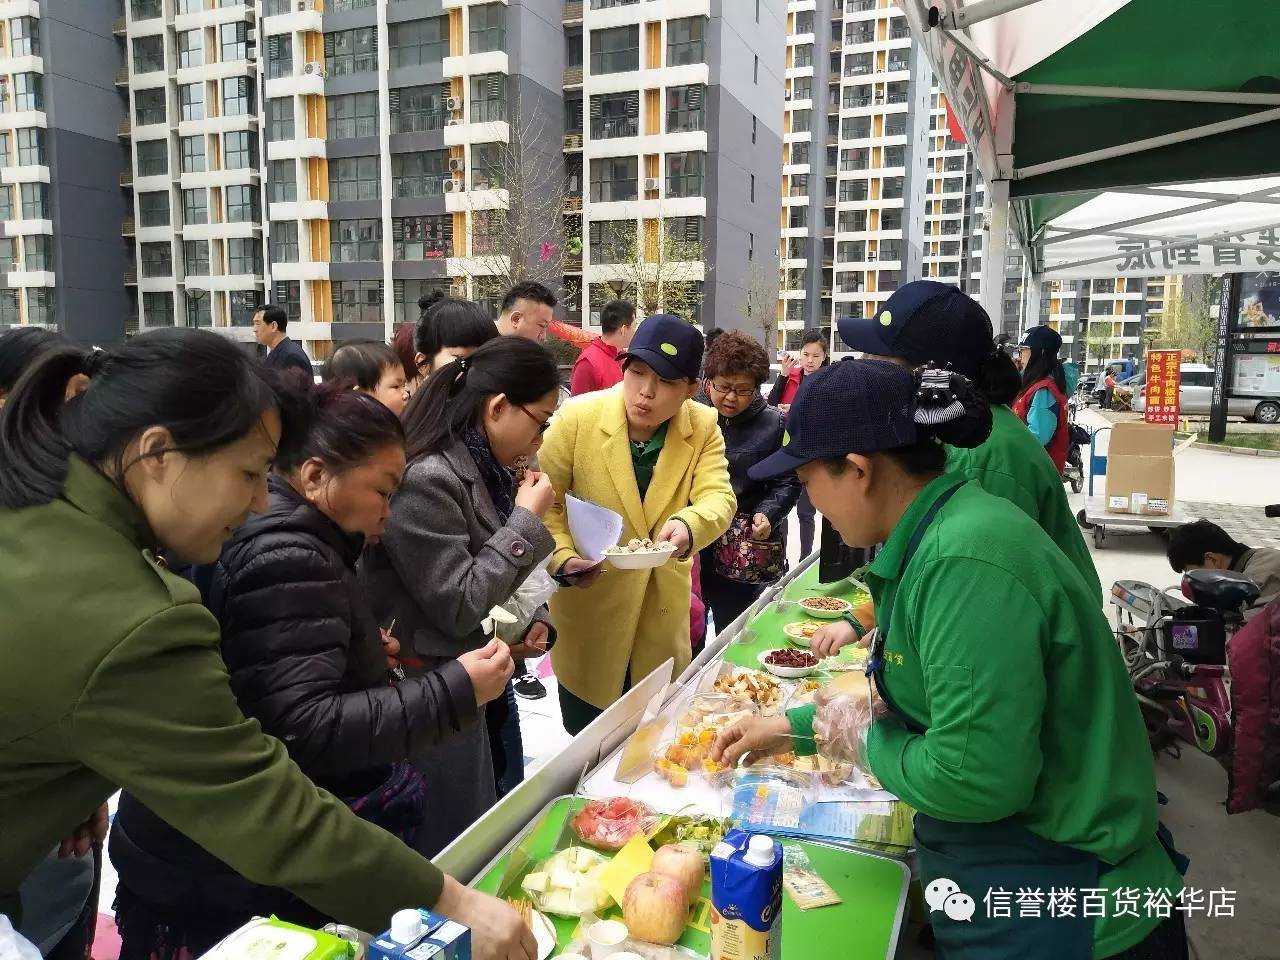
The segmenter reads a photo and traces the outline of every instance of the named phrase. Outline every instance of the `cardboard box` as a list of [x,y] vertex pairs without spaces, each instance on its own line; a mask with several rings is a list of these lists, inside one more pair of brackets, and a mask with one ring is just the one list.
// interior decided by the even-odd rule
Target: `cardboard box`
[[1107,457],[1106,498],[1108,512],[1161,516],[1171,513],[1175,493],[1175,477],[1173,453],[1173,425],[1130,422],[1115,425],[1111,433]]

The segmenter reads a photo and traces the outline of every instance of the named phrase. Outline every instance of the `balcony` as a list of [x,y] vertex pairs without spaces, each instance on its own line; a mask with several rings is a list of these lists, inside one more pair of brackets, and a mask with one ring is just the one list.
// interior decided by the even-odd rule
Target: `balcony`
[[127,67],[121,67],[115,75],[115,85],[119,87],[127,87],[129,80],[129,72]]
[[130,119],[126,117],[120,121],[118,129],[118,137],[122,139],[131,139],[132,123]]
[[574,67],[564,69],[562,77],[562,86],[566,87],[581,86],[583,82],[583,67],[581,65]]
[[138,273],[136,268],[127,269],[124,273],[124,281],[125,285],[131,285],[136,286],[138,282]]
[[136,233],[136,221],[131,217],[126,219],[125,219],[122,225],[122,237],[133,237]]
[[569,212],[581,211],[583,202],[582,197],[578,196],[566,196],[564,200],[564,211]]
[[126,18],[122,16],[116,18],[113,22],[113,34],[117,36],[124,36],[127,32],[127,25]]
[[583,134],[579,132],[577,133],[566,133],[563,138],[563,144],[562,149],[566,152],[577,152],[583,150]]
[[584,3],[580,0],[566,0],[563,6],[562,15],[562,22],[568,22],[581,21],[583,18]]
[[125,170],[120,173],[119,178],[119,185],[123,188],[127,189],[133,187],[134,179],[132,170]]

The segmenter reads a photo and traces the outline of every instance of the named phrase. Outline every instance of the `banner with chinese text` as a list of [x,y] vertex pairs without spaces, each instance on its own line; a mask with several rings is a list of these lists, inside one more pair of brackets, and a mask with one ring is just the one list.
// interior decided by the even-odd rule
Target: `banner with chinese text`
[[1176,424],[1179,418],[1180,400],[1180,369],[1182,356],[1180,350],[1158,350],[1148,352],[1146,356],[1146,385],[1144,418],[1147,423]]

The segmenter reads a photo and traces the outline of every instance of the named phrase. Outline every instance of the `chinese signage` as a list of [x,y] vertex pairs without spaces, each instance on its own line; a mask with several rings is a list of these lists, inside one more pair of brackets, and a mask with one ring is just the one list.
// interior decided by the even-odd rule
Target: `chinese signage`
[[[1280,266],[1280,228],[1271,227],[1222,237],[1212,242],[1200,242],[1196,237],[1188,236],[1185,243],[1171,243],[1155,239],[1115,239],[1112,267],[1117,274],[1145,275],[1234,272],[1260,270]],[[1104,271],[1105,264],[1095,263],[1089,265],[1095,276]]]
[[1147,352],[1146,369],[1145,420],[1148,423],[1176,424],[1179,416],[1179,402],[1181,350],[1159,350]]

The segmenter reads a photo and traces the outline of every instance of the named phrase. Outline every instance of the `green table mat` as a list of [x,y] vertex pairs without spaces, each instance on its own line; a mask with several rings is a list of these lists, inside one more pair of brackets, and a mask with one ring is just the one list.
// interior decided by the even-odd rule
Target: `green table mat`
[[[818,873],[843,900],[843,904],[806,911],[799,910],[784,892],[782,960],[804,960],[838,956],[844,960],[866,960],[893,957],[904,909],[909,876],[906,866],[891,859],[799,841],[783,840],[786,845],[796,844],[805,850]],[[530,828],[535,837],[531,848],[535,864],[553,853],[569,811],[579,809],[586,801],[562,797],[553,802]],[[711,949],[708,931],[710,883],[705,881],[703,898],[692,912],[693,923],[679,943],[705,955]],[[496,895],[507,860],[503,854],[475,885],[476,889]],[[571,941],[579,921],[550,916],[559,934],[556,955]],[[621,910],[615,906],[606,916],[621,919]],[[507,892],[513,898],[524,896],[518,889]]]
[[817,586],[817,566],[815,562],[784,589],[780,602],[770,603],[753,618],[740,636],[725,649],[724,659],[733,664],[759,670],[759,654],[768,650],[789,646],[789,642],[783,630],[788,624],[812,619],[811,615],[798,605],[798,601],[808,596],[834,596],[854,602],[860,595],[860,589],[848,581],[822,587]]

